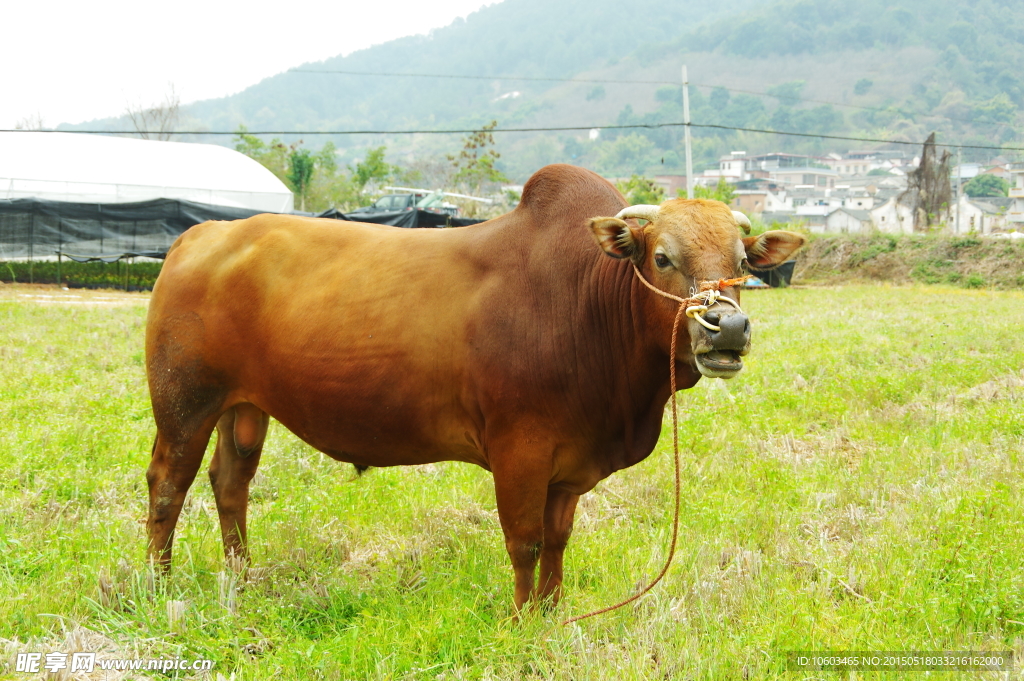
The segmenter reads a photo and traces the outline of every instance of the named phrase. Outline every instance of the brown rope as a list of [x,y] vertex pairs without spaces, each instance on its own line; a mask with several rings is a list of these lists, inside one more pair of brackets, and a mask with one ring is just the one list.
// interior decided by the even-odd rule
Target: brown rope
[[674,319],[670,349],[670,383],[673,430],[674,465],[674,513],[671,540],[668,557],[660,573],[644,589],[632,596],[618,603],[585,614],[572,617],[561,623],[564,625],[614,610],[638,599],[652,589],[664,576],[667,572],[673,559],[677,542],[679,519],[680,497],[680,474],[678,436],[678,417],[676,395],[676,376],[675,363],[678,324],[685,315],[686,305],[681,303]]
[[641,282],[648,288],[659,295],[677,302],[685,306],[700,305],[704,303],[704,299],[700,294],[708,291],[715,290],[720,291],[723,289],[738,285],[753,277],[751,275],[746,275],[741,277],[729,279],[720,279],[716,281],[703,281],[698,284],[698,295],[685,299],[663,291],[647,281],[638,268],[635,263],[631,263],[635,273]]
[[[615,610],[636,600],[648,592],[661,581],[669,569],[677,546],[681,490],[680,459],[678,436],[678,415],[676,393],[677,388],[676,373],[676,355],[678,326],[685,313],[688,306],[702,304],[703,300],[699,297],[684,299],[665,292],[648,283],[633,263],[634,269],[640,280],[649,288],[660,295],[678,301],[680,304],[674,319],[670,345],[670,380],[674,468],[674,513],[671,540],[667,559],[659,574],[644,588],[634,595],[613,605],[570,618],[562,622],[563,626],[570,623]],[[700,282],[698,291],[721,290],[744,282],[751,276],[747,275],[739,278]]]

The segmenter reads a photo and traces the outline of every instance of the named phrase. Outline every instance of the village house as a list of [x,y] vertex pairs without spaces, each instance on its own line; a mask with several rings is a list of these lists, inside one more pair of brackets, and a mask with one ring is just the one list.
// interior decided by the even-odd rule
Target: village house
[[1012,200],[1006,213],[1007,229],[1011,229],[1017,231],[1024,229],[1024,164],[1016,163],[1010,166],[1010,172],[1013,179],[1009,191],[1009,198]]
[[676,198],[679,194],[680,190],[686,191],[686,175],[655,175],[653,179],[655,184],[661,187],[665,193],[666,199]]
[[948,227],[954,234],[972,234],[987,235],[1005,231],[1007,226],[1007,211],[1013,200],[1005,197],[997,197],[971,198],[963,194],[959,200],[951,209]]
[[[696,178],[698,184],[713,185],[722,179],[735,184],[757,179],[766,179],[790,185],[797,184],[817,184],[817,175],[805,182],[802,169],[810,169],[814,171],[822,171],[832,179],[837,175],[818,158],[809,156],[780,153],[773,153],[756,156],[747,156],[745,151],[734,151],[730,155],[719,158],[718,169],[708,169]],[[779,180],[779,174],[784,178]],[[828,186],[828,182],[821,185]]]
[[1011,164],[1008,160],[1001,156],[997,156],[982,165],[982,169],[980,174],[987,174],[995,176],[1013,183],[1013,179],[1011,169]]
[[848,158],[847,156],[834,153],[830,153],[824,159],[825,164],[840,175],[845,176],[866,176],[873,166],[873,160],[869,157]]
[[747,214],[760,214],[765,212],[769,193],[765,190],[736,190],[734,198],[730,205],[733,209],[741,211]]
[[742,181],[751,179],[746,170],[745,151],[734,151],[730,155],[719,158],[719,168],[705,170],[702,175],[695,177],[697,185],[710,186],[716,184],[721,178],[734,184]]
[[914,223],[913,208],[906,203],[899,202],[897,196],[892,196],[887,200],[869,211],[873,225],[880,232],[892,234],[909,234],[914,232]]
[[825,217],[824,229],[825,233],[865,233],[873,230],[872,220],[870,211],[843,207],[833,211]]
[[797,188],[815,188],[830,189],[834,188],[838,174],[833,170],[827,168],[809,167],[794,167],[792,168],[780,168],[769,172],[769,177],[777,182]]

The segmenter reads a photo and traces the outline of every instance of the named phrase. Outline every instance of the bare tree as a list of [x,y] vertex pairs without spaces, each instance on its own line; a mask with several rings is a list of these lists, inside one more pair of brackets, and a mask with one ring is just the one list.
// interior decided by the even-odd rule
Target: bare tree
[[405,163],[399,180],[412,186],[420,186],[432,189],[452,189],[452,181],[455,171],[451,164],[433,156],[424,156]]
[[38,112],[27,117],[18,120],[15,125],[15,130],[27,130],[36,131],[45,130],[46,127],[41,113]]
[[180,113],[180,99],[172,83],[162,102],[149,107],[144,107],[140,104],[126,106],[125,114],[130,120],[137,134],[144,139],[167,141],[171,139],[179,121]]

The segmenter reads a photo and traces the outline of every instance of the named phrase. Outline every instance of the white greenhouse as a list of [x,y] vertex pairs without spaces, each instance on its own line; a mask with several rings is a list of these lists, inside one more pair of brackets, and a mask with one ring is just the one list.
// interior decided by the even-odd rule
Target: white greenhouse
[[293,194],[279,179],[256,161],[236,151],[218,145],[159,141],[75,133],[10,132],[0,134],[0,200],[29,198],[80,203],[124,203],[163,199],[176,199],[199,203],[270,212],[288,212],[293,210]]

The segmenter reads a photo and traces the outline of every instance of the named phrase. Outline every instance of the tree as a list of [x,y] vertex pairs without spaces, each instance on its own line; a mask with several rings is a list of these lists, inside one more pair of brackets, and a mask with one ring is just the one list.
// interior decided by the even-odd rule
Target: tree
[[717,87],[712,90],[710,97],[710,104],[713,109],[718,110],[724,109],[728,105],[730,98],[730,94],[725,88]]
[[833,131],[841,125],[843,121],[842,114],[837,111],[830,105],[823,105],[810,109],[797,111],[794,115],[794,122],[796,126],[796,131],[827,133]]
[[665,198],[665,190],[653,180],[640,175],[634,174],[627,180],[621,180],[616,183],[616,187],[625,197],[631,205],[645,204],[652,205],[659,205]]
[[288,178],[293,189],[300,199],[300,210],[305,211],[306,198],[315,170],[315,160],[309,149],[292,148],[289,157],[289,163]]
[[45,123],[41,113],[37,112],[37,113],[18,120],[15,125],[15,130],[22,130],[41,131],[46,129]]
[[463,184],[478,193],[484,184],[509,182],[508,178],[494,165],[501,155],[493,148],[494,142],[492,131],[497,127],[497,120],[492,120],[490,124],[484,126],[478,131],[471,134],[465,138],[463,148],[458,156],[448,155],[447,157],[455,169],[454,182]]
[[963,188],[965,193],[972,198],[981,197],[989,197],[1008,196],[1009,182],[1002,178],[988,174],[982,174],[976,176],[966,183]]
[[283,182],[288,183],[289,165],[289,148],[283,144],[279,138],[275,138],[269,143],[247,132],[247,128],[240,124],[234,138],[235,144],[235,150],[255,160],[268,169]]
[[755,96],[743,94],[730,98],[728,105],[720,113],[720,121],[725,124],[740,127],[747,127],[760,123],[765,116],[766,112],[763,102]]
[[326,142],[319,152],[313,153],[314,172],[306,192],[306,201],[309,210],[318,212],[333,207],[342,210],[349,210],[360,205],[360,187],[356,187],[350,174],[339,172],[336,147],[332,142]]
[[986,123],[1012,123],[1017,114],[1017,108],[1005,93],[1000,93],[989,99],[974,106],[974,118],[977,122]]
[[126,106],[125,114],[129,119],[137,134],[144,139],[167,141],[171,139],[180,117],[180,100],[172,84],[162,103],[155,104],[149,107],[144,107],[140,104]]
[[[707,199],[720,201],[728,205],[735,199],[735,187],[724,179],[720,177],[718,183],[713,187],[707,187],[699,185],[694,188],[694,194],[696,199]],[[678,189],[678,196],[681,198],[686,198],[686,189]]]
[[797,104],[803,89],[806,84],[805,80],[796,80],[774,86],[767,89],[767,94],[778,99],[781,105],[791,106]]
[[603,143],[598,151],[598,166],[606,173],[625,173],[641,175],[650,167],[658,163],[658,158],[655,145],[649,138],[638,133],[632,133],[618,137],[615,141]]
[[[335,145],[328,141],[317,153],[302,147],[303,141],[288,146],[276,137],[268,143],[247,132],[245,126],[240,126],[235,136],[235,149],[258,162],[272,172],[296,194],[300,210],[320,211],[334,206],[355,207],[362,185],[355,187],[349,178],[338,172]],[[384,147],[379,150],[382,158]]]
[[368,185],[382,184],[398,173],[401,169],[385,162],[386,145],[369,149],[364,160],[356,163],[355,168],[350,168],[353,182],[361,192]]

